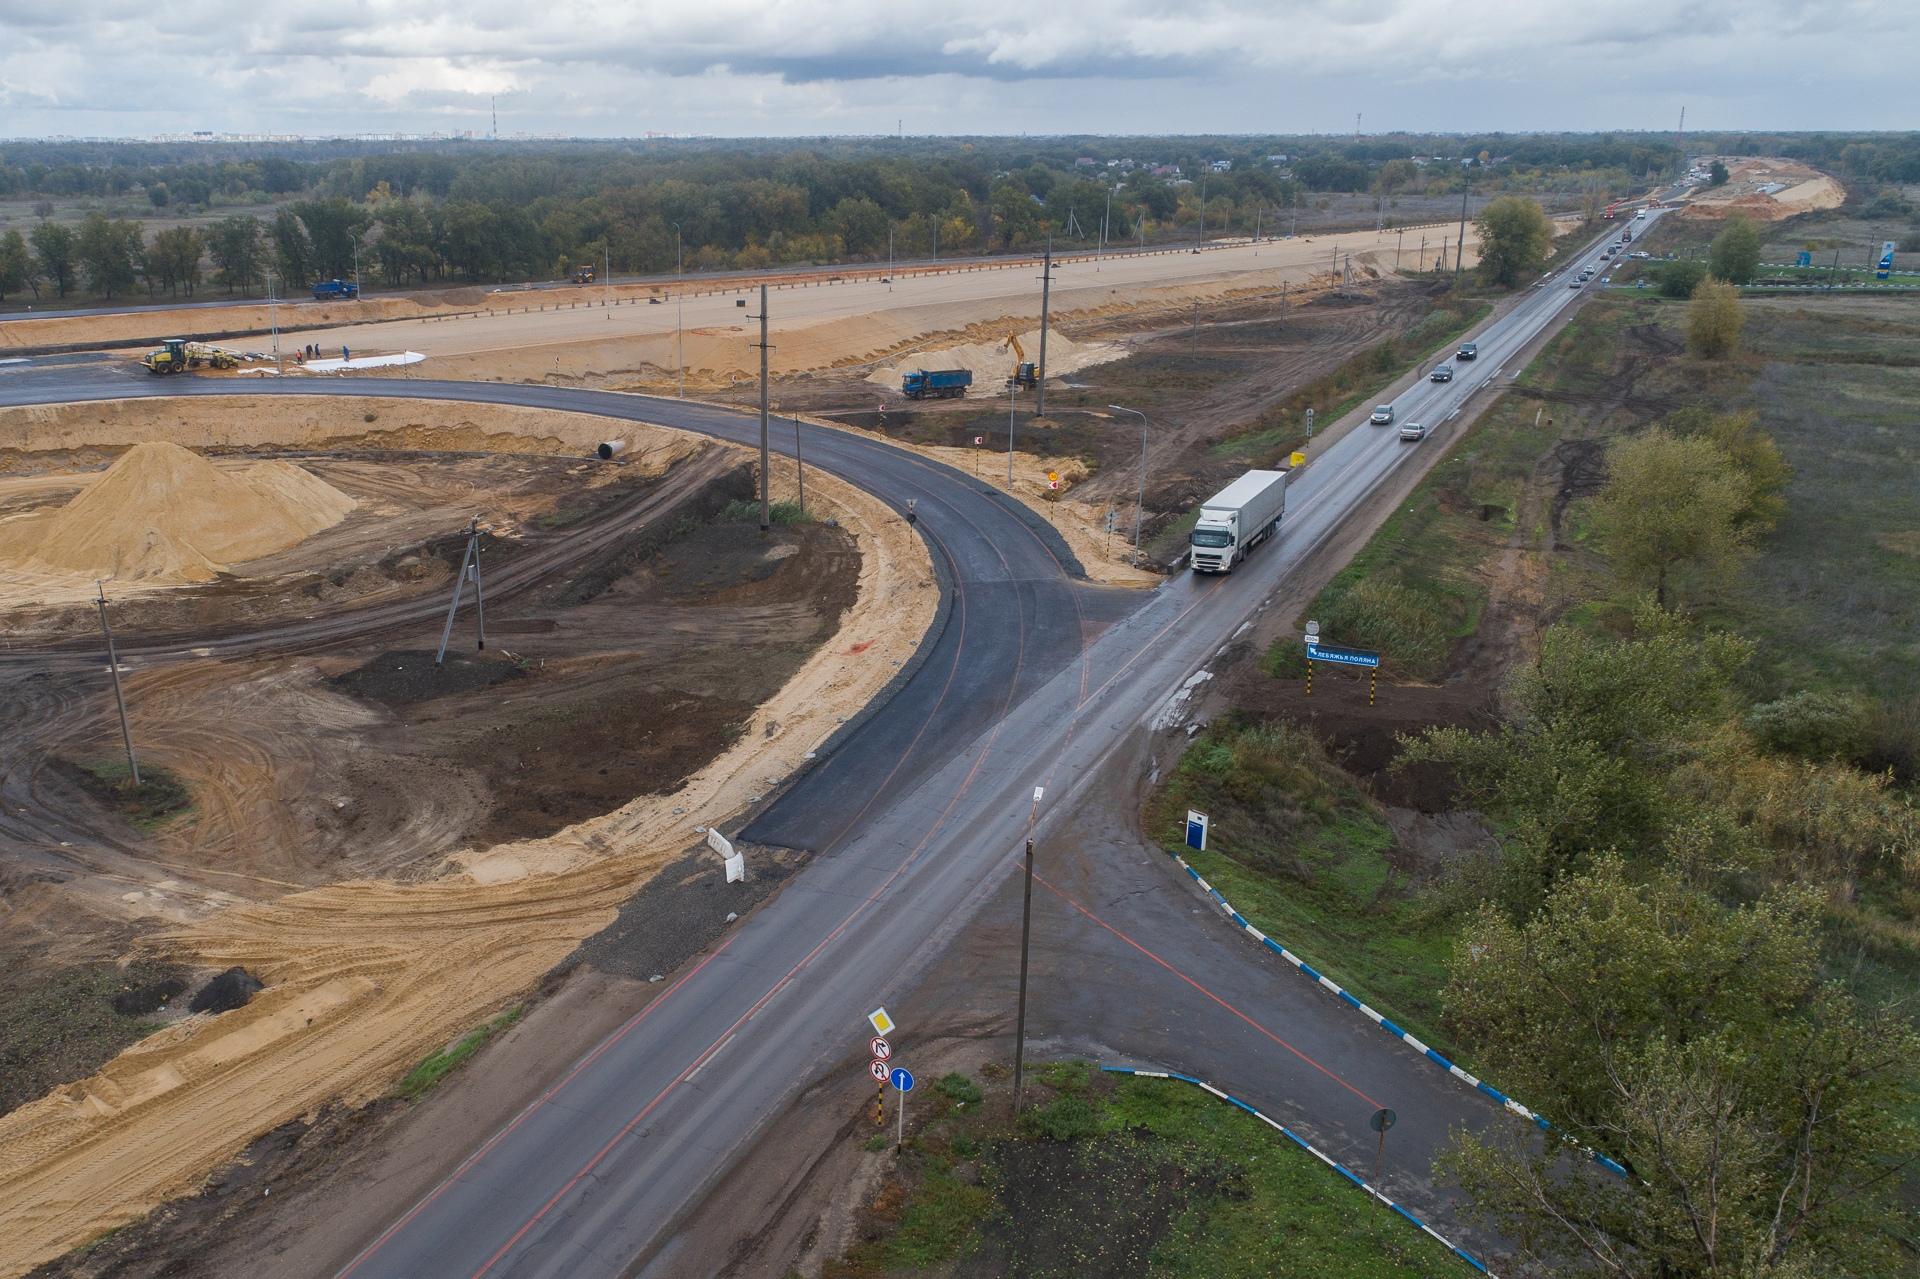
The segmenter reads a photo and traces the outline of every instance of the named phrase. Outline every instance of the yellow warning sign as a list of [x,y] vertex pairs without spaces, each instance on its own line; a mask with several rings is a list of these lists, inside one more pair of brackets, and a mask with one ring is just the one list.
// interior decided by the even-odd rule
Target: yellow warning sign
[[1295,451],[1290,454],[1289,465],[1296,467],[1303,465],[1307,459],[1305,452]]

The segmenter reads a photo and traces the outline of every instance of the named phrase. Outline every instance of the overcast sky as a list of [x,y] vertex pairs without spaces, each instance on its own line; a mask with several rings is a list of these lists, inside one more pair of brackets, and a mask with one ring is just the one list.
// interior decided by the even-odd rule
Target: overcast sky
[[489,99],[497,95],[501,133],[790,135],[872,133],[1350,132],[1360,111],[1364,130],[1672,129],[1684,104],[1691,129],[1915,128],[1920,29],[1910,0],[1480,0],[1473,4],[1432,0],[1044,0],[890,0],[461,0],[192,0],[0,0],[0,136],[142,136],[172,132],[488,132]]

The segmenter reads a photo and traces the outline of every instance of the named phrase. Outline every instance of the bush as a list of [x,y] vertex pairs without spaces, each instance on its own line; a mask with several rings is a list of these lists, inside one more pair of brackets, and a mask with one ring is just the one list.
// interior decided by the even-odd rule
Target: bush
[[1818,761],[1858,758],[1865,753],[1868,735],[1867,709],[1858,699],[1841,694],[1805,691],[1753,707],[1746,715],[1746,726],[1762,747],[1772,752]]
[[[758,523],[760,516],[760,505],[757,499],[732,500],[722,509],[719,518],[722,523]],[[781,501],[771,503],[769,513],[771,522],[776,525],[788,525],[811,522],[811,516],[806,515],[797,503]]]
[[1438,674],[1451,648],[1450,613],[1445,601],[1429,591],[1412,588],[1379,576],[1360,580],[1333,600],[1322,622],[1322,631],[1331,643],[1382,650],[1396,668],[1418,676]]
[[1696,260],[1679,260],[1661,264],[1651,269],[1660,296],[1676,299],[1689,298],[1707,274],[1706,263]]

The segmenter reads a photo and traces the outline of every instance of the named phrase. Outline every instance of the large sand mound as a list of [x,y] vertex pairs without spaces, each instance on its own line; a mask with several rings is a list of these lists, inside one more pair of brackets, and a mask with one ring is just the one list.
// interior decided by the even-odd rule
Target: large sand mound
[[291,463],[267,460],[237,471],[223,471],[180,445],[159,441],[136,444],[63,508],[0,528],[0,559],[40,570],[122,580],[206,582],[230,565],[281,551],[344,519],[355,507],[355,500]]

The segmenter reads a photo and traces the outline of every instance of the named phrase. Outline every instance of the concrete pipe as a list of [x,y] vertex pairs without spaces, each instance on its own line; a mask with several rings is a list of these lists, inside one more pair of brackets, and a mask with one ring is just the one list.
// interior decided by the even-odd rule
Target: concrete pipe
[[597,445],[596,454],[600,460],[609,460],[625,450],[626,445],[624,440],[607,440]]

